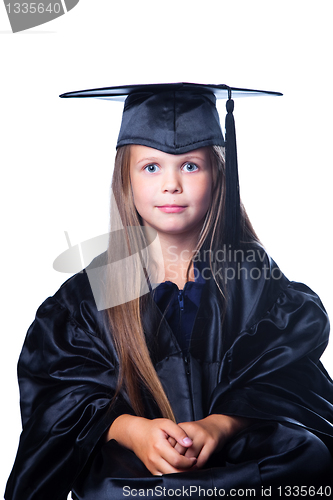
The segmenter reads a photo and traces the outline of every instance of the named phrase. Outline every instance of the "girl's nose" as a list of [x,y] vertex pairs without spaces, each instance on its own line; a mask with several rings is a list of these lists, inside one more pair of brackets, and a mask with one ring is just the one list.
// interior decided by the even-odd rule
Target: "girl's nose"
[[169,171],[164,173],[163,177],[162,186],[162,191],[164,192],[177,193],[182,192],[182,188],[181,181],[179,177],[179,172]]

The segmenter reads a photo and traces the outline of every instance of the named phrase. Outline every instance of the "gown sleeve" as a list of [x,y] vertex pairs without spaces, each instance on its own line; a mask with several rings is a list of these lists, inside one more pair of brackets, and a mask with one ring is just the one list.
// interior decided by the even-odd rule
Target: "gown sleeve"
[[[219,381],[212,395],[210,413],[222,413],[269,420],[291,422],[305,427],[316,433],[333,448],[333,388],[332,381],[320,362],[320,358],[328,342],[329,324],[326,312],[318,296],[305,285],[288,281],[279,270],[275,263],[267,257],[264,264],[269,271],[257,282],[243,280],[234,296],[233,309],[229,317],[236,318],[238,323],[227,318],[228,332],[226,336],[228,344],[219,375]],[[238,305],[246,302],[248,306],[237,313]]]
[[[59,291],[55,297],[47,299],[38,310],[35,320],[28,332],[19,361],[18,368],[22,421],[23,428],[16,460],[10,477],[8,481],[5,496],[6,500],[65,500],[73,483],[92,453],[103,443],[104,434],[115,418],[122,413],[132,413],[130,406],[120,395],[110,408],[117,382],[115,362],[100,335],[95,335],[99,325],[94,326],[89,309],[89,301],[81,301],[76,310],[80,311],[76,318],[65,302],[73,289],[72,282]],[[80,281],[80,287],[85,279],[83,275],[73,281]]]

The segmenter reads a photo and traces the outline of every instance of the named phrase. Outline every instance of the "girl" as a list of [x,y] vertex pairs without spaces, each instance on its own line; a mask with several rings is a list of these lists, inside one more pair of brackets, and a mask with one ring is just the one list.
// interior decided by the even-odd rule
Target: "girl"
[[[85,271],[74,276],[41,306],[26,338],[19,363],[19,373],[23,429],[16,461],[7,485],[6,500],[64,500],[71,490],[74,500],[122,498],[126,496],[192,496],[263,495],[282,498],[301,491],[303,496],[320,497],[332,495],[333,439],[332,383],[319,360],[328,340],[328,320],[319,298],[304,285],[289,282],[262,248],[240,202],[230,88],[223,86],[198,86],[191,83],[104,89],[68,94],[81,97],[127,94],[112,183],[111,230],[108,252],[93,261]],[[215,105],[215,94],[229,93],[225,144]]]

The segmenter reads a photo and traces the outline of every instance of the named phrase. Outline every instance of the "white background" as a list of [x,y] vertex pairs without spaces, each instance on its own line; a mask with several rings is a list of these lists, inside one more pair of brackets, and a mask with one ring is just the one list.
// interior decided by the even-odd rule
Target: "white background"
[[[16,364],[26,331],[40,303],[55,291],[68,276],[52,270],[53,260],[68,247],[63,231],[68,231],[72,245],[105,232],[108,228],[109,188],[116,141],[122,110],[122,104],[95,100],[62,100],[57,96],[63,92],[112,85],[181,81],[204,83],[225,83],[232,86],[281,91],[284,97],[240,99],[236,102],[235,115],[237,131],[241,194],[256,231],[269,252],[290,279],[305,282],[319,294],[331,317],[333,313],[331,244],[332,240],[332,8],[330,0],[247,1],[139,1],[81,0],[73,10],[52,22],[21,33],[12,34],[4,5],[0,4],[0,28],[1,78],[0,82],[1,242],[1,396],[2,405],[0,430],[1,444],[0,490],[3,491],[16,453],[20,430],[19,399],[16,378]],[[323,357],[326,368],[333,375],[333,347]],[[221,121],[224,121],[224,103],[220,103]]]

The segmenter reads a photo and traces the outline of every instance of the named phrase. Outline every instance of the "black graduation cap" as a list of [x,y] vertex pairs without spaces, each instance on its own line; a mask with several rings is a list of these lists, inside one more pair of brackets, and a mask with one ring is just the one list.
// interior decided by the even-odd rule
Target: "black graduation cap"
[[[239,239],[240,202],[235,128],[233,115],[234,103],[231,97],[243,97],[251,95],[283,95],[277,92],[255,90],[230,87],[226,85],[206,85],[190,83],[169,83],[163,84],[131,85],[93,89],[66,93],[59,97],[100,98],[104,99],[125,101],[122,121],[117,143],[117,147],[130,144],[139,144],[173,154],[180,154],[209,145],[226,146],[226,201],[225,214],[226,226],[225,243],[238,247]],[[216,108],[216,99],[227,99],[226,107],[227,111],[225,126],[225,139],[221,129],[218,112]]]

